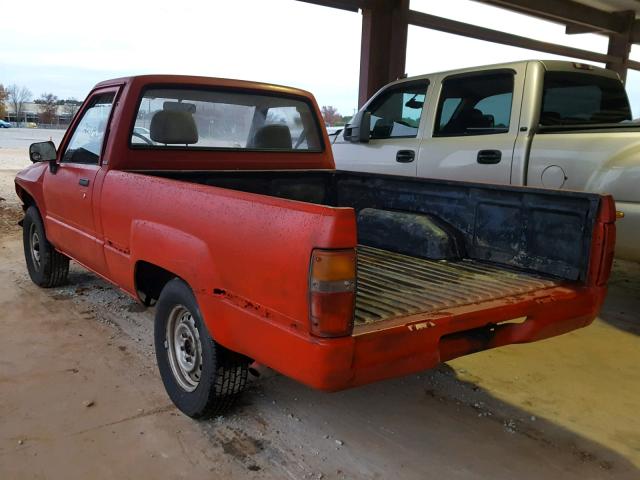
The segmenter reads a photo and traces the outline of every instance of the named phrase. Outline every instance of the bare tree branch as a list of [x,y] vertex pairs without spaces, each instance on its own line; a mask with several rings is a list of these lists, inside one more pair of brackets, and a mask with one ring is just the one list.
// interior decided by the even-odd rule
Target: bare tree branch
[[13,108],[16,115],[16,121],[19,122],[23,108],[25,103],[31,99],[32,95],[31,91],[27,88],[23,86],[19,86],[14,83],[6,88],[7,98],[9,103]]

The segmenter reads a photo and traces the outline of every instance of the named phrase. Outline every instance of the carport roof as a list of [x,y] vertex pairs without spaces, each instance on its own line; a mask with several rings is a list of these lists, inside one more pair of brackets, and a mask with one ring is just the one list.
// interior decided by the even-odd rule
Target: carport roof
[[605,64],[607,68],[616,71],[624,82],[628,68],[640,70],[640,62],[631,60],[629,56],[632,44],[640,42],[640,0],[472,0],[531,16],[559,23],[565,26],[567,34],[594,33],[608,36],[609,42],[606,54],[538,40],[487,28],[479,25],[465,23],[410,9],[410,0],[300,0],[310,3],[352,11],[362,10],[363,20],[361,48],[359,105],[363,105],[367,98],[383,85],[404,75],[408,25],[418,26],[461,36]]
[[635,0],[484,0],[475,0],[477,1],[563,24],[567,27],[566,34],[582,33],[624,34],[630,31],[633,43],[640,43],[640,1]]

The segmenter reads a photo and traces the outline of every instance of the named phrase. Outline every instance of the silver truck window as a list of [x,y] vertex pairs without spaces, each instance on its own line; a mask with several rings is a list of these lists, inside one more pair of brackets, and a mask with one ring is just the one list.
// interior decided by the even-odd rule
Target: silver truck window
[[371,114],[371,124],[370,137],[374,139],[397,138],[407,138],[416,137],[426,98],[428,84],[426,80],[417,82],[405,83],[389,88],[374,99],[367,109]]
[[468,76],[458,76],[443,80],[441,95],[439,101],[436,123],[434,129],[434,135],[439,137],[454,136],[482,135],[504,133],[509,131],[514,85],[512,72],[493,73]]
[[544,82],[542,107],[540,118],[540,124],[544,126],[581,125],[609,123],[618,123],[631,120],[631,111],[624,87],[618,79],[585,73],[559,72],[546,72]]
[[89,104],[76,127],[66,149],[61,161],[67,163],[98,164],[105,132],[108,123],[115,93],[112,92],[95,95],[91,100]]
[[318,152],[322,150],[321,134],[316,121],[316,116],[310,105],[302,98],[268,95],[239,90],[214,90],[212,89],[184,88],[155,88],[146,90],[141,98],[130,140],[131,148],[176,149],[214,149]]

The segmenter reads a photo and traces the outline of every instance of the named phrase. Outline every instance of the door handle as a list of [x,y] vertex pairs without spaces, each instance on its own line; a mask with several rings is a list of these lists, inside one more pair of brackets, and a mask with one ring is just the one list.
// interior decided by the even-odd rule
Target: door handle
[[480,150],[477,155],[477,162],[480,164],[498,164],[501,160],[501,150]]
[[89,186],[89,179],[84,178],[80,178],[79,181],[79,185],[84,186]]
[[410,163],[414,161],[415,157],[415,151],[411,150],[399,150],[397,153],[396,157],[396,161],[400,163]]

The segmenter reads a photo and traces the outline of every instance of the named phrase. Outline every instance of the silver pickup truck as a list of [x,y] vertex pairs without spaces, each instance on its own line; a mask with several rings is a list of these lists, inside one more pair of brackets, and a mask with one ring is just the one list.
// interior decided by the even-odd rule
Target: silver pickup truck
[[616,256],[640,262],[640,125],[633,123],[628,99],[624,87],[615,72],[589,65],[564,61],[543,61],[533,60],[430,74],[399,80],[384,87],[371,98],[343,131],[333,135],[333,151],[337,169],[423,177],[542,187],[613,194],[618,212]]

